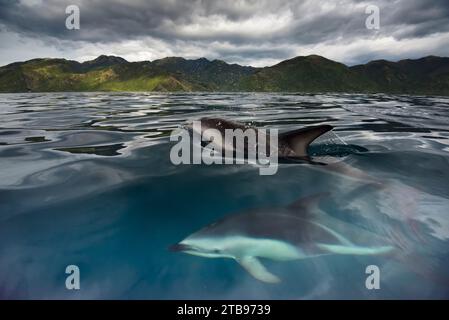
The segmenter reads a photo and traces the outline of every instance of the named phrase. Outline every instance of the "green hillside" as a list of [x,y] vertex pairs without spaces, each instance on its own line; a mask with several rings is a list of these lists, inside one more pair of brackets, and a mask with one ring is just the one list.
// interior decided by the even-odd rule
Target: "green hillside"
[[250,76],[242,80],[241,84],[247,91],[281,91],[304,92],[324,92],[357,91],[364,88],[364,84],[359,82],[356,74],[349,68],[343,64],[315,55],[305,57],[298,57],[284,61],[271,67],[264,68]]
[[402,60],[398,62],[379,60],[351,67],[316,55],[302,56],[287,60],[273,66],[262,68],[256,68],[227,63],[220,60],[211,61],[204,58],[193,60],[176,57],[170,57],[153,61],[129,62],[119,57],[102,55],[95,59],[81,63],[63,59],[37,59],[9,64],[0,68],[0,92],[90,91],[262,91],[285,92],[361,92],[449,95],[449,58],[431,56],[414,60]]

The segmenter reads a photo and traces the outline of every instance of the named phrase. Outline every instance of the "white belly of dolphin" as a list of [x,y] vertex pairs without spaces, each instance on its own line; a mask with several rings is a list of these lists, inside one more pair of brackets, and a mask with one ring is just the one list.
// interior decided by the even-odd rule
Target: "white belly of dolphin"
[[300,250],[292,244],[279,240],[259,238],[255,238],[236,236],[237,237],[231,237],[225,241],[228,242],[232,252],[235,257],[252,256],[260,257],[280,261],[294,260],[304,258],[304,256]]

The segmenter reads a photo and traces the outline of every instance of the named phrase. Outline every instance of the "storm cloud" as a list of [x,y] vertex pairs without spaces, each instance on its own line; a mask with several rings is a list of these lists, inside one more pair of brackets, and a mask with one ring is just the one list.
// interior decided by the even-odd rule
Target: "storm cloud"
[[[390,59],[415,58],[427,55],[449,56],[449,0],[380,0],[376,1],[342,0],[267,1],[263,0],[127,0],[0,0],[0,64],[46,56],[85,60],[104,54],[119,55],[129,60],[152,60],[168,56],[183,56],[189,58],[221,59],[231,63],[260,66],[272,64],[298,55],[317,54],[349,64],[364,63],[372,59]],[[75,4],[81,9],[81,30],[69,30],[65,27],[66,7]],[[368,16],[365,11],[370,4],[380,8],[380,30],[366,29],[365,21]]]

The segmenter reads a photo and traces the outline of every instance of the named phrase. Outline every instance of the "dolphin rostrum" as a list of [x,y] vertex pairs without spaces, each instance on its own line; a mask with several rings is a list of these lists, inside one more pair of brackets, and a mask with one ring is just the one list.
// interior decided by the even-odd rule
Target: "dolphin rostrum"
[[[267,209],[254,209],[226,217],[192,234],[180,242],[170,247],[171,250],[208,258],[230,258],[236,261],[255,278],[261,281],[269,283],[276,283],[281,280],[265,268],[259,259],[263,258],[278,261],[288,261],[308,258],[330,254],[370,255],[385,254],[393,250],[394,246],[378,238],[378,245],[374,245],[376,236],[353,231],[349,232],[348,227],[334,221],[332,217],[325,217],[326,213],[316,214],[321,210],[315,209],[318,200],[322,195],[304,198],[286,207]],[[350,234],[354,239],[348,240]]]

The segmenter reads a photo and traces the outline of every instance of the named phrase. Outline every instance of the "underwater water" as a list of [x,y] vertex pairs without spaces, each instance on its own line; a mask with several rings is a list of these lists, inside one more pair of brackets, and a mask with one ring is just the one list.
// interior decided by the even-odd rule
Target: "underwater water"
[[[378,95],[331,94],[319,95],[244,93],[220,94],[211,93],[173,94],[145,93],[28,93],[0,95],[0,297],[4,299],[23,298],[52,299],[104,298],[127,299],[400,299],[449,298],[449,141],[449,98]],[[287,262],[263,260],[263,264],[283,281],[276,284],[264,283],[252,277],[232,259],[210,259],[169,251],[168,247],[221,217],[252,208],[284,207],[302,197],[323,193],[318,209],[340,221],[338,230],[356,242],[368,232],[396,247],[396,254],[364,255],[334,254]],[[333,146],[329,141],[343,141],[349,146],[361,146],[350,153],[333,153],[339,163],[367,175],[359,179],[314,165],[297,163],[280,164],[276,175],[261,176],[256,165],[173,165],[170,160],[170,133],[184,123],[206,116],[215,116],[244,122],[262,128],[278,128],[281,132],[316,124],[329,124],[335,127],[333,135],[313,143],[311,152],[322,153]],[[81,290],[66,290],[67,265],[76,265],[80,268]],[[365,285],[368,265],[377,265],[380,271],[380,290],[368,290]]]

